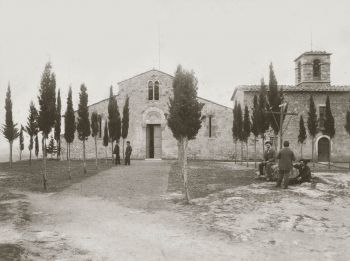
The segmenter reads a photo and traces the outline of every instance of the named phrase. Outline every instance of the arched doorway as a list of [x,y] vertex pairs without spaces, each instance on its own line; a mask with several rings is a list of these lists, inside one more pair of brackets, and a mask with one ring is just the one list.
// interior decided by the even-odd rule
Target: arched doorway
[[321,162],[328,162],[330,153],[330,142],[328,138],[324,137],[323,137],[318,140],[318,161]]
[[146,143],[146,158],[151,159],[162,159],[162,130],[164,129],[166,122],[165,117],[163,111],[158,108],[154,107],[149,107],[144,111],[142,116],[143,120],[142,124],[146,131],[146,135],[145,139]]

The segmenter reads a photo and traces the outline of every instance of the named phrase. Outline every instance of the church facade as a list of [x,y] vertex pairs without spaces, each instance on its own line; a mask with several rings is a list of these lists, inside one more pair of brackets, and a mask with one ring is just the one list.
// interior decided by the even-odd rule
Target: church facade
[[[312,140],[308,134],[307,124],[310,96],[314,98],[318,119],[318,133],[315,138],[314,156],[314,160],[320,162],[327,162],[330,156],[332,161],[337,162],[348,161],[350,156],[350,138],[344,127],[346,119],[346,112],[349,108],[350,96],[350,86],[337,86],[331,85],[331,69],[330,53],[317,51],[310,51],[304,53],[295,59],[295,85],[280,85],[279,88],[283,88],[285,102],[288,102],[288,112],[294,112],[298,115],[287,115],[284,121],[283,129],[285,129],[283,139],[289,141],[291,149],[293,149],[298,157],[301,157],[301,144],[298,144],[299,126],[300,115],[302,115],[305,123],[306,132],[308,137],[303,145],[303,157],[312,159]],[[256,85],[243,85],[236,88],[231,99],[234,103],[237,101],[244,105],[247,104],[250,109],[253,107],[253,101],[254,95],[259,93],[260,86]],[[336,134],[331,140],[329,136],[323,134],[325,115],[325,105],[327,94],[330,99],[331,110],[334,117]],[[254,137],[250,136],[249,142],[250,158],[254,158]],[[257,150],[257,156],[260,157],[262,150],[261,139],[259,139]],[[273,133],[271,132],[266,135],[268,140],[275,141]]]
[[[116,98],[121,116],[126,97],[129,97],[129,129],[128,136],[126,140],[130,142],[133,149],[131,159],[175,159],[178,155],[178,147],[177,142],[167,125],[168,107],[169,98],[173,95],[172,84],[174,77],[166,73],[154,69],[118,83],[118,92]],[[233,153],[233,144],[231,128],[232,126],[232,109],[208,100],[198,97],[199,101],[204,104],[202,111],[202,126],[198,133],[197,138],[189,142],[189,158],[196,159],[225,160],[232,159]],[[95,110],[100,117],[99,128],[99,132],[97,137],[98,151],[98,157],[103,159],[107,155],[110,159],[112,149],[110,143],[107,149],[103,146],[103,135],[104,127],[108,119],[108,97],[106,99],[91,105],[88,107],[90,116]],[[78,139],[76,134],[74,141],[71,146],[71,158],[82,159],[82,142]],[[86,154],[87,158],[94,158],[95,154],[94,139],[90,136],[86,143]],[[62,155],[65,155],[67,146],[62,138]],[[119,144],[122,150],[122,139]]]

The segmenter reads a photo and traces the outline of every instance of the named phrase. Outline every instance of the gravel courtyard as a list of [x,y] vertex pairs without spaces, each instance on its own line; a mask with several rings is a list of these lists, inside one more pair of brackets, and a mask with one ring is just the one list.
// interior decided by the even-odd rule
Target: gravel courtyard
[[[180,200],[181,195],[169,178],[169,174],[174,168],[174,162],[164,161],[134,161],[130,167],[118,166],[95,175],[60,192],[46,194],[18,191],[2,191],[0,199],[0,260],[180,260],[296,260],[349,260],[350,230],[349,174],[319,173],[330,184],[318,184],[315,190],[307,186],[292,187],[288,190],[275,190],[272,183],[254,183],[246,184],[246,179],[241,175],[251,175],[253,171],[232,163],[205,163],[206,168],[223,169],[239,179],[238,185],[221,186],[215,181],[208,181],[208,190],[205,195],[203,187],[190,205],[183,205]],[[190,172],[197,172],[199,163],[189,163]]]

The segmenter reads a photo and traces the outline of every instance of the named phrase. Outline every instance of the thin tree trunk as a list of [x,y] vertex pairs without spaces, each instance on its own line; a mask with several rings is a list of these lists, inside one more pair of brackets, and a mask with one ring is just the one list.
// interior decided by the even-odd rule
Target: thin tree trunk
[[314,137],[312,137],[312,157],[313,167],[315,167],[314,154]]
[[85,138],[83,141],[83,162],[84,174],[88,173],[87,172],[86,167],[86,162],[85,147]]
[[72,179],[71,172],[71,165],[70,150],[70,142],[69,144],[68,142],[67,147],[68,145],[67,150],[68,166],[68,171],[70,181]]
[[331,159],[331,140],[330,138],[329,145],[329,150],[328,165],[328,169],[332,168],[331,167],[330,165]]
[[182,139],[183,157],[182,163],[183,175],[184,186],[185,194],[185,199],[186,203],[189,203],[190,199],[188,183],[188,178],[187,161],[187,151],[188,139],[187,137],[183,137]]
[[44,190],[47,191],[47,169],[46,152],[46,139],[44,135],[43,142],[43,182]]
[[10,153],[9,158],[10,168],[12,168],[12,149],[13,141],[11,141],[9,142],[10,148]]
[[108,146],[106,146],[105,149],[105,162],[107,165],[108,161],[108,156],[107,149],[108,151]]
[[111,143],[112,149],[112,165],[114,161],[113,150],[113,139]]
[[262,137],[262,141],[263,155],[265,151],[265,135],[263,135]]
[[301,160],[303,157],[303,143],[301,143]]
[[57,142],[57,160],[61,159],[60,158],[60,152],[61,146],[61,142],[60,137]]
[[20,160],[21,162],[22,154],[22,150],[20,148]]
[[257,137],[254,137],[254,165],[256,169],[257,165],[257,156],[256,145],[256,141]]
[[96,169],[98,169],[98,163],[97,148],[97,137],[96,136],[94,137],[95,141],[95,148],[96,162]]
[[29,158],[30,167],[32,165],[32,161],[31,163],[32,159],[32,150],[30,150],[30,160]]
[[237,162],[237,140],[235,140],[235,165]]
[[247,149],[246,156],[247,154],[246,163],[247,168],[248,166],[249,155],[248,150],[248,140],[246,143],[246,151]]
[[125,158],[125,153],[124,149],[125,141],[123,137],[123,161]]
[[243,165],[243,141],[241,141],[241,155],[240,164]]

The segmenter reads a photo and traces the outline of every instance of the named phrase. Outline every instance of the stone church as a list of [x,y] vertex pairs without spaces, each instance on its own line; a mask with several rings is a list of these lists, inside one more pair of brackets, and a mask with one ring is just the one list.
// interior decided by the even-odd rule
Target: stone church
[[[122,81],[118,83],[118,91],[115,97],[118,103],[119,111],[121,116],[126,97],[129,96],[129,129],[128,136],[126,140],[130,141],[133,149],[132,154],[132,159],[172,159],[177,158],[178,152],[177,142],[167,124],[169,98],[173,95],[172,84],[174,77],[166,73],[154,69]],[[226,160],[232,159],[233,147],[232,132],[231,132],[233,116],[231,108],[216,103],[202,98],[198,97],[199,101],[204,104],[202,111],[202,126],[198,134],[196,139],[189,142],[189,158],[196,159]],[[95,111],[100,115],[99,132],[97,137],[98,151],[98,157],[103,159],[106,155],[106,148],[102,145],[103,137],[104,127],[108,118],[108,96],[105,100],[89,105],[89,114]],[[77,159],[82,158],[82,143],[76,136],[71,148],[71,157]],[[86,143],[86,154],[87,158],[95,158],[95,152],[94,141],[92,137],[89,137]],[[62,139],[62,155],[66,154],[66,145],[64,139]],[[108,157],[111,157],[111,145],[108,146]]]
[[[298,142],[299,126],[300,115],[303,116],[308,137],[303,147],[303,157],[312,159],[312,142],[307,129],[307,124],[310,96],[312,95],[315,103],[318,116],[318,133],[315,139],[314,161],[324,162],[328,161],[330,155],[333,162],[349,161],[350,151],[350,138],[344,127],[345,123],[346,112],[349,108],[350,94],[350,86],[337,86],[331,85],[331,62],[330,60],[331,54],[323,51],[309,51],[302,54],[294,60],[295,64],[295,85],[280,85],[279,88],[283,87],[285,101],[288,103],[288,111],[297,113],[297,116],[287,115],[284,122],[283,129],[286,129],[283,135],[284,140],[289,140],[291,149],[295,151],[296,155],[300,158],[301,150],[301,146]],[[231,99],[233,102],[238,101],[242,104],[248,104],[249,108],[252,108],[253,100],[254,95],[259,93],[260,85],[245,85],[236,87]],[[334,116],[336,133],[333,139],[322,133],[324,129],[325,109],[325,105],[327,94],[330,98],[330,103],[333,116]],[[249,141],[250,158],[254,158],[254,138],[252,135]],[[262,153],[262,146],[260,141],[257,146],[258,152],[258,158]],[[267,139],[273,140],[273,135],[267,135]]]

